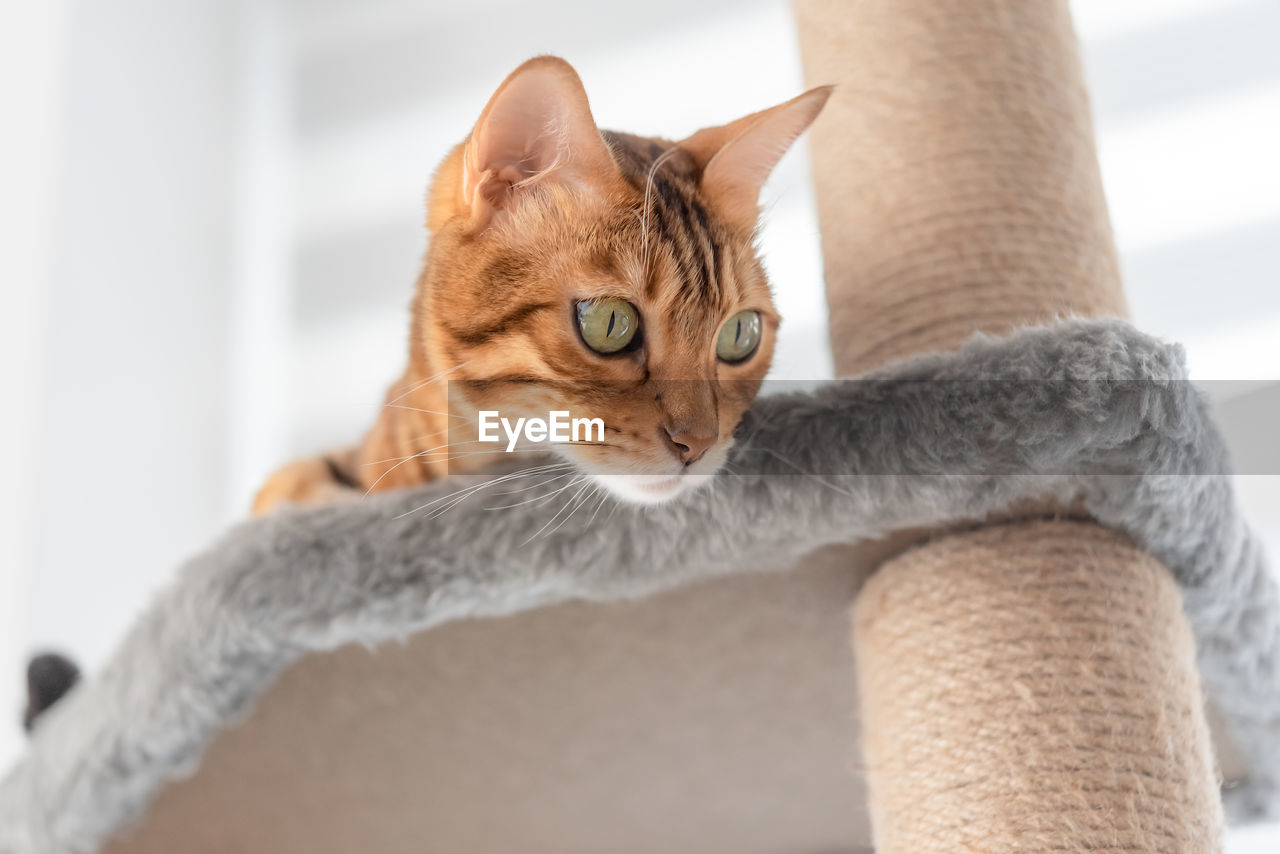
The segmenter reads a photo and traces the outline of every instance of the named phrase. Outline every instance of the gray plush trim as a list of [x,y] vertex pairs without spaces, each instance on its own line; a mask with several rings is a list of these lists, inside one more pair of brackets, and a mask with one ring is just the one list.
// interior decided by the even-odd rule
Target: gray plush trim
[[558,507],[530,504],[497,517],[478,496],[437,515],[413,510],[460,487],[462,480],[341,506],[295,511],[241,525],[187,564],[132,629],[104,671],[84,682],[37,724],[28,755],[0,785],[0,853],[9,854],[88,852],[139,813],[162,785],[192,769],[215,732],[245,711],[285,666],[306,653],[352,642],[375,644],[468,616],[499,615],[573,598],[607,600],[643,596],[695,580],[782,565],[821,545],[879,536],[898,528],[977,518],[1027,497],[1080,498],[1101,523],[1125,532],[1170,567],[1182,586],[1205,680],[1253,772],[1247,784],[1226,794],[1233,819],[1280,815],[1280,600],[1257,543],[1236,511],[1223,445],[1200,395],[1186,382],[1182,353],[1117,321],[1073,321],[996,340],[978,337],[957,353],[925,357],[882,370],[865,381],[832,384],[813,393],[761,399],[750,413],[733,457],[734,474],[719,475],[713,488],[659,508],[620,507],[605,519],[542,531]]

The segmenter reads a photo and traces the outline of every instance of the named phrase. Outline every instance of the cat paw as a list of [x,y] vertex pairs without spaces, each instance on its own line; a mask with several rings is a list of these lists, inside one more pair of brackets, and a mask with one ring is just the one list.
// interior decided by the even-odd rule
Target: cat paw
[[297,460],[288,464],[271,475],[257,493],[252,504],[252,516],[266,515],[286,505],[311,505],[330,504],[358,497],[361,493],[338,481],[333,466],[326,458],[319,457]]

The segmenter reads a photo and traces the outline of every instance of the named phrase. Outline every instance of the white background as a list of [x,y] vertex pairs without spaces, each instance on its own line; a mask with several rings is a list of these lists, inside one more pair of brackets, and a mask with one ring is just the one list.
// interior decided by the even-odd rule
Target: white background
[[[31,650],[53,645],[94,668],[174,566],[244,512],[254,487],[275,462],[357,437],[403,358],[408,297],[423,248],[421,195],[436,163],[463,135],[504,73],[535,52],[560,52],[579,68],[601,126],[676,137],[782,100],[803,88],[790,13],[780,0],[653,0],[643,8],[594,0],[546,0],[533,15],[517,0],[452,3],[388,0],[51,0],[14,9],[0,35],[3,86],[0,340],[5,476],[0,481],[0,767],[19,753],[20,668]],[[1095,106],[1103,168],[1135,320],[1148,330],[1186,342],[1197,378],[1243,382],[1214,386],[1237,456],[1248,471],[1278,471],[1274,437],[1280,394],[1280,7],[1274,0],[1081,0],[1074,4]],[[785,160],[770,186],[765,253],[786,322],[774,376],[828,376],[817,234],[805,154],[800,150]],[[1247,510],[1280,554],[1280,489],[1274,476],[1239,479]],[[1263,830],[1234,836],[1231,851],[1278,850],[1280,835]]]

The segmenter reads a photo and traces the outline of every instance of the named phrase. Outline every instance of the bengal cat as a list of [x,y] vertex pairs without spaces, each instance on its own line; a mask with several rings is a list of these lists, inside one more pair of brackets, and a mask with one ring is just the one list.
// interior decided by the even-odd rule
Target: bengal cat
[[[608,430],[602,441],[553,445],[565,478],[634,502],[662,502],[696,486],[723,464],[740,417],[752,402],[771,362],[779,320],[755,246],[760,188],[780,158],[823,108],[830,89],[814,89],[788,102],[676,141],[598,130],[579,76],[566,61],[545,55],[526,62],[509,75],[492,96],[471,133],[440,165],[428,195],[429,248],[413,301],[407,365],[362,443],[338,453],[294,462],[270,476],[253,503],[259,515],[283,503],[317,503],[366,492],[405,487],[489,465],[506,449],[477,440],[476,419],[481,410],[522,415],[560,410],[600,417]],[[536,469],[554,475],[556,465]]]

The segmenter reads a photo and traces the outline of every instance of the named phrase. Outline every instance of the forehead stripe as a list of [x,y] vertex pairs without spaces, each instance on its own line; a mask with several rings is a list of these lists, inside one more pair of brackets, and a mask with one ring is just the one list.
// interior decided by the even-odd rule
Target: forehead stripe
[[[701,301],[712,294],[713,282],[708,257],[711,253],[708,248],[713,242],[709,229],[702,227],[707,222],[705,214],[690,193],[683,187],[665,177],[655,176],[655,184],[660,191],[656,195],[671,215],[662,218],[667,227],[664,236],[676,256],[683,278],[683,297],[692,302]],[[675,231],[669,227],[673,219],[678,221],[680,227]]]
[[495,320],[478,328],[459,329],[446,322],[441,323],[451,336],[460,343],[470,346],[478,346],[493,338],[504,335],[525,324],[532,318],[542,312],[555,307],[553,303],[526,303]]
[[[708,213],[697,194],[696,177],[681,167],[679,158],[659,164],[657,169],[650,171],[655,161],[670,150],[651,140],[604,132],[605,137],[624,176],[638,190],[644,193],[647,183],[652,180],[648,211],[644,215],[647,222],[650,239],[665,245],[676,265],[681,281],[680,299],[691,304],[704,304],[709,299],[723,299],[725,286],[722,247],[716,239]],[[652,278],[646,284],[646,296],[656,298],[661,284]]]
[[691,200],[691,206],[705,239],[705,251],[710,257],[712,272],[710,279],[718,294],[723,293],[724,285],[722,274],[720,253],[721,249],[712,232],[709,219],[703,206],[696,200]]

